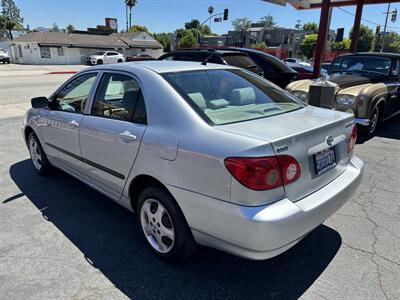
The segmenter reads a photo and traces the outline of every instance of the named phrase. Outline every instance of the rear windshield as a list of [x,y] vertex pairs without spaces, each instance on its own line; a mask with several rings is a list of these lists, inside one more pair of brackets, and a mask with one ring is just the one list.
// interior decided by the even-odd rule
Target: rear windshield
[[268,117],[289,112],[304,107],[304,103],[300,102],[294,98],[288,93],[271,85],[267,81],[244,70],[208,70],[206,71],[195,71],[171,73],[163,74],[164,78],[176,89],[207,122],[214,125],[220,125]]
[[251,67],[254,67],[255,65],[254,61],[251,58],[246,55],[242,54],[233,53],[231,54],[225,54],[224,53],[223,58],[227,63],[229,65],[247,69]]

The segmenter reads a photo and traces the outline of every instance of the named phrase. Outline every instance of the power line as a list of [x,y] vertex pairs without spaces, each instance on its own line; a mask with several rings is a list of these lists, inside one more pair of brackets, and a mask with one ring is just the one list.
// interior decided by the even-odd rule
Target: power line
[[[383,26],[383,24],[381,24],[368,20],[364,18],[362,18],[362,21],[378,26]],[[335,7],[338,9],[350,15],[355,16],[354,14],[340,7]],[[400,30],[400,27],[388,26],[386,27],[388,28],[398,30]]]

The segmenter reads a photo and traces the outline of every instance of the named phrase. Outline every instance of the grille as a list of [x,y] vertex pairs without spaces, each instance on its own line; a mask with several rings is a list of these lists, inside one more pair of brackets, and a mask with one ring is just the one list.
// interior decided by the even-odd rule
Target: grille
[[310,85],[309,94],[309,104],[315,106],[321,107],[324,108],[330,108],[330,109],[334,107],[334,100],[338,85],[328,81],[318,81]]

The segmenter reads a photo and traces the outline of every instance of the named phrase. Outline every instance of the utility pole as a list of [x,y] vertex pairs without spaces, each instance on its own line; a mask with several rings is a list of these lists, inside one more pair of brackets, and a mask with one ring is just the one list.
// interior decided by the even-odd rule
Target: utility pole
[[385,21],[383,34],[382,39],[381,47],[380,52],[382,53],[383,51],[385,39],[387,26],[388,17],[390,12],[390,2],[388,2],[387,10],[386,15]]

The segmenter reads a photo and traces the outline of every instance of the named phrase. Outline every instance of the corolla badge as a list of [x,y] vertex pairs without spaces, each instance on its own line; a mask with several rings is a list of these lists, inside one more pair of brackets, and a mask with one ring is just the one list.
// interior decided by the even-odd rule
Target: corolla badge
[[326,137],[326,142],[328,145],[329,146],[333,146],[334,142],[334,138],[330,135]]

